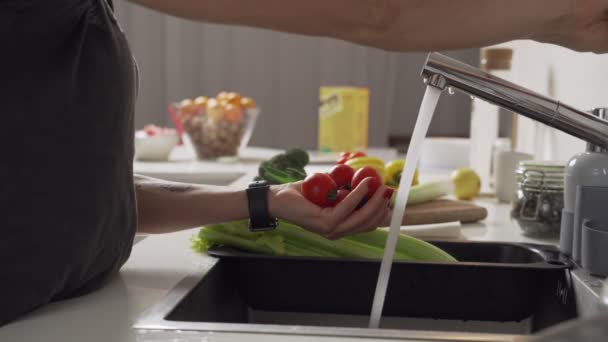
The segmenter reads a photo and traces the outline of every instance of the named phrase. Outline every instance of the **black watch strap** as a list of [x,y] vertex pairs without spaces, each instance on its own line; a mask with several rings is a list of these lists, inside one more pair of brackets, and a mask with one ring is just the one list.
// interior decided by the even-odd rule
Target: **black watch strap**
[[250,231],[255,232],[274,230],[277,225],[277,219],[269,215],[268,198],[269,184],[264,181],[259,181],[250,184],[247,190],[248,205],[250,218],[249,225]]

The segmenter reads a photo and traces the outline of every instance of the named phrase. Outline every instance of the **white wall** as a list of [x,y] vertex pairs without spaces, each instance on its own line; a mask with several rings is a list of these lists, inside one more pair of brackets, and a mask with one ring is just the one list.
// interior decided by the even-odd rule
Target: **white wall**
[[[589,53],[580,53],[560,47],[528,41],[516,41],[502,45],[514,48],[514,55],[512,69],[512,78],[515,82],[545,95],[550,94],[549,75],[552,68],[554,80],[554,98],[580,109],[589,110],[595,107],[608,107],[608,55],[597,55]],[[574,155],[585,150],[586,143],[581,140],[553,130],[554,138],[542,139],[544,129],[530,120],[523,118],[519,121],[518,134],[518,150],[530,153],[535,153],[538,159],[548,159],[567,160]]]

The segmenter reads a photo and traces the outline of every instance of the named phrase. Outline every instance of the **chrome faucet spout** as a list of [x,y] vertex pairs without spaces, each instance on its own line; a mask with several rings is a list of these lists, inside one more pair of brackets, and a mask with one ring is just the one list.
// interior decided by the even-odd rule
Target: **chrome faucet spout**
[[454,88],[540,122],[601,147],[608,148],[608,121],[602,119],[570,106],[539,94],[518,85],[492,75],[474,67],[438,53],[433,52],[428,55],[427,60],[422,71],[422,75],[427,85],[436,87],[440,89]]

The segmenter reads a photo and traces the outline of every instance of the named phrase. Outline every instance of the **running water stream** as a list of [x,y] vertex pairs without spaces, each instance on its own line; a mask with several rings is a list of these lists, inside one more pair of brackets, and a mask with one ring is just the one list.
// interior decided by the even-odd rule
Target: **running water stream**
[[441,94],[441,90],[431,86],[427,86],[422,102],[406,157],[405,166],[402,175],[397,193],[396,203],[393,210],[389,234],[386,243],[374,297],[369,327],[372,328],[379,328],[386,293],[395,252],[396,245],[406,208],[407,201],[410,191],[416,167],[419,161],[421,148],[434,114],[435,109]]

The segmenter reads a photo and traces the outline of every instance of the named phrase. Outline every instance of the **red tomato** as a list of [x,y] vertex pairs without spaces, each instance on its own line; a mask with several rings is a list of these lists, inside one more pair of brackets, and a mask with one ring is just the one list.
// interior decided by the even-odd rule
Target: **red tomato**
[[391,197],[392,197],[395,190],[396,189],[388,187],[385,191],[384,196],[385,199],[391,199]]
[[369,178],[373,179],[368,183],[368,192],[366,196],[367,199],[371,198],[380,186],[382,182],[381,178],[377,171],[373,168],[366,166],[356,171],[352,179],[351,185],[354,190],[364,179]]
[[347,165],[342,164],[338,164],[330,170],[329,175],[335,182],[339,189],[345,188],[347,189],[351,189],[351,181],[353,176],[355,172],[353,168]]
[[351,155],[350,158],[351,159],[362,157],[366,157],[367,156],[364,152],[360,151],[357,151],[357,152]]
[[339,159],[337,160],[337,164],[343,164],[351,158],[351,152],[342,152],[341,154],[340,152]]
[[349,157],[341,157],[341,158],[337,160],[337,164],[339,165],[341,164],[345,164],[349,159]]
[[302,192],[305,198],[317,205],[323,208],[332,206],[335,204],[337,196],[337,186],[336,184],[329,175],[322,173],[315,173],[315,174],[308,176],[304,181],[302,185]]

